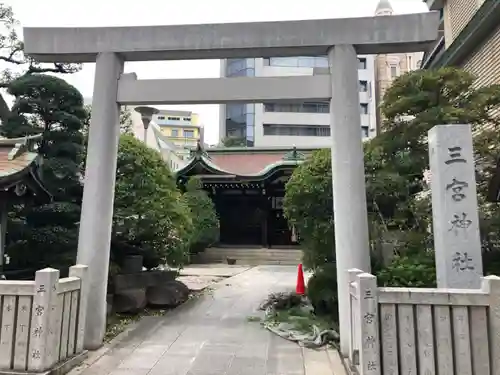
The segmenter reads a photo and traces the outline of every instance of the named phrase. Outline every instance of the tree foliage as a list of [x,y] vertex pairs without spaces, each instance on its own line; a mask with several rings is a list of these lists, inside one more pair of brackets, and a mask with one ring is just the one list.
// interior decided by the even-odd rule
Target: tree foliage
[[[378,183],[383,188],[372,194],[379,208],[376,212],[378,217],[377,225],[383,221],[395,224],[392,228],[401,232],[417,231],[431,237],[427,229],[430,225],[430,195],[423,194],[428,188],[422,181],[424,173],[428,168],[427,132],[434,126],[442,124],[471,124],[474,137],[476,175],[483,241],[493,232],[498,232],[498,207],[486,202],[485,198],[488,184],[500,150],[500,134],[498,127],[500,120],[498,113],[500,109],[500,85],[478,87],[472,74],[456,68],[442,68],[437,70],[422,70],[403,75],[396,80],[385,95],[382,110],[386,119],[382,134],[370,142],[371,146],[380,150],[381,159],[385,163],[377,165],[367,172],[367,178],[379,182],[383,173],[389,173],[403,185],[406,181],[406,189],[393,190],[389,184]],[[388,203],[383,200],[395,194],[398,198],[393,202]],[[486,246],[491,250],[492,243]],[[367,166],[371,165],[368,159]]]
[[[477,162],[482,168],[490,168],[498,153],[500,134],[498,130],[500,118],[494,115],[494,109],[499,107],[500,99],[500,85],[477,87],[474,83],[475,77],[466,71],[455,68],[443,68],[435,70],[421,70],[406,74],[398,78],[384,96],[382,111],[386,119],[383,125],[383,133],[371,142],[379,147],[386,164],[384,169],[410,178],[410,189],[421,190],[417,180],[421,180],[423,173],[428,167],[427,133],[433,126],[443,124],[471,124],[474,132],[480,130],[474,140],[475,151],[478,155]],[[484,188],[484,180],[478,180],[479,186]]]
[[14,106],[11,111],[3,94],[0,94],[0,109],[1,135],[11,137],[22,136],[42,132],[44,137],[38,146],[45,159],[43,166],[43,174],[46,185],[56,199],[51,205],[35,206],[27,204],[14,207],[9,219],[7,238],[9,242],[7,250],[11,254],[12,266],[31,267],[57,266],[71,263],[76,251],[77,226],[79,214],[79,201],[81,194],[79,160],[82,154],[81,136],[77,130],[80,126],[82,97],[79,92],[62,80],[41,73],[58,74],[74,73],[80,69],[79,65],[59,63],[49,64],[40,64],[23,53],[24,46],[17,32],[18,23],[10,6],[0,2],[0,20],[3,26],[0,36],[0,59],[3,63],[0,75],[0,88],[6,89],[8,95],[14,95]]
[[83,98],[78,90],[60,78],[41,74],[24,75],[10,83],[8,93],[14,96],[15,100],[11,115],[0,131],[3,136],[10,138],[22,137],[27,135],[42,134],[42,139],[38,147],[38,151],[44,158],[43,170],[44,182],[55,195],[68,193],[67,189],[71,189],[80,184],[79,179],[83,153],[83,137],[81,131],[86,115],[83,105]]
[[[494,117],[500,108],[500,85],[477,87],[471,74],[457,68],[443,68],[436,70],[420,70],[405,74],[396,79],[385,95],[381,108],[385,119],[382,133],[365,144],[365,170],[372,248],[377,255],[389,241],[398,255],[392,268],[401,285],[401,269],[414,269],[407,276],[409,280],[414,280],[419,271],[412,268],[412,256],[425,256],[431,249],[432,235],[428,230],[430,223],[430,203],[428,189],[423,180],[424,173],[428,168],[427,132],[435,125],[446,124],[471,124],[476,135],[474,141],[476,156],[478,190],[481,210],[483,237],[499,230],[500,217],[497,205],[485,204],[484,193],[500,149],[499,117]],[[298,228],[303,242],[305,259],[313,257],[314,261],[305,263],[316,268],[320,262],[334,260],[333,222],[330,151],[325,149],[314,153],[311,158],[296,169],[286,187],[285,212],[290,222]],[[390,271],[386,270],[384,276],[390,284]],[[490,246],[496,241],[490,240]]]
[[[38,63],[23,54],[23,45],[16,32],[17,23],[10,7],[0,2],[0,19],[4,27],[0,39],[0,59],[6,64],[0,76],[0,88],[5,88],[14,98],[14,107],[9,108],[4,97],[0,94],[0,134],[9,137],[19,137],[40,133],[42,137],[37,149],[44,156],[43,171],[43,181],[55,198],[53,203],[44,205],[20,204],[10,213],[7,236],[8,244],[7,251],[11,259],[10,267],[38,269],[49,266],[63,269],[74,263],[77,247],[86,143],[90,109],[83,106],[83,99],[78,90],[59,78],[41,73],[73,73],[81,68],[77,65],[57,63],[51,65]],[[129,136],[122,136],[118,158],[114,223],[112,237],[112,255],[119,258],[128,253],[135,252],[145,255],[146,266],[155,266],[167,260],[173,266],[185,262],[192,225],[189,210],[182,198],[168,169],[159,155]],[[131,133],[132,121],[130,110],[122,109],[120,121],[122,133]]]
[[286,186],[286,192],[283,205],[285,214],[290,224],[296,227],[300,234],[301,242],[304,251],[303,258],[304,265],[309,268],[316,268],[326,262],[335,260],[334,245],[333,205],[332,188],[332,177],[330,151],[325,149],[314,152],[311,157],[295,170]]
[[[44,184],[54,197],[53,203],[39,205],[27,204],[17,207],[12,218],[13,223],[8,228],[10,246],[8,250],[14,264],[29,262],[33,267],[56,266],[65,267],[73,262],[76,253],[82,189],[80,180],[83,149],[83,138],[81,131],[86,114],[83,105],[83,99],[78,90],[60,78],[41,74],[29,74],[16,79],[8,86],[8,93],[16,98],[10,116],[0,129],[2,135],[10,138],[42,133],[42,138],[38,145],[38,152],[43,156],[42,173]],[[33,249],[37,249],[36,255],[28,255]]]
[[[43,73],[53,73],[68,74],[80,71],[81,65],[59,63],[49,64],[41,64],[25,55],[23,52],[24,46],[16,30],[19,24],[15,17],[11,7],[4,3],[0,3],[0,21],[3,26],[0,37],[0,58],[6,65],[0,73],[0,88],[7,88],[11,82],[24,75]],[[4,97],[0,93],[0,119],[3,124],[10,118],[11,112]]]
[[[129,108],[125,107],[120,107],[120,119],[119,121],[121,134],[132,134],[133,130],[133,123],[132,114]],[[92,105],[85,105],[85,109],[87,116],[84,127],[82,131],[85,137],[88,137],[88,132],[90,124],[91,117],[92,111]]]
[[186,191],[183,195],[183,199],[190,211],[192,219],[193,226],[189,241],[189,249],[191,254],[199,253],[218,241],[219,237],[219,222],[214,204],[209,196],[202,188],[200,180],[195,177],[191,177],[186,185]]
[[192,221],[189,213],[189,209],[183,201],[180,193],[177,189],[176,183],[161,155],[130,135],[121,135],[118,154],[115,194],[113,239],[115,244],[112,248],[114,260],[120,263],[120,259],[127,254],[127,248],[134,247],[138,253],[144,256],[146,264],[150,268],[166,262],[170,265],[182,265],[187,259],[188,254],[189,234],[192,230]]
[[223,147],[246,147],[247,143],[246,144],[246,139],[243,137],[226,137],[221,142]]

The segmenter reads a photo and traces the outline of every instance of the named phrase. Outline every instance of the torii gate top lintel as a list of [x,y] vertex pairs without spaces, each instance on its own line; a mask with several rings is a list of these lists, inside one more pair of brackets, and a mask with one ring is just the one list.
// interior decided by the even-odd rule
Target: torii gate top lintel
[[123,27],[92,27],[62,28],[28,27],[24,28],[25,53],[41,62],[95,62],[98,54],[102,52],[110,52],[119,53],[125,61],[138,61],[235,58],[310,55],[325,55],[330,47],[336,45],[354,45],[358,54],[369,54],[411,52],[423,51],[428,44],[437,39],[439,12],[423,13],[389,16],[311,20],[214,24]]

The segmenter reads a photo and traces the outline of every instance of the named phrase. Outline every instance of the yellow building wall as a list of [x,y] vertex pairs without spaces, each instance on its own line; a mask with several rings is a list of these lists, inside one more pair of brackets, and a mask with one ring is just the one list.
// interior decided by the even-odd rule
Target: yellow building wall
[[192,125],[197,125],[195,126],[199,125],[199,116],[200,115],[192,113],[194,114],[191,115],[191,121]]
[[[199,128],[188,127],[176,126],[177,127],[169,126],[162,126],[164,127],[160,127],[161,133],[165,136],[169,138],[176,139],[187,139],[183,136],[184,130],[187,130],[194,131],[194,135],[193,139],[198,139],[200,135],[200,133]],[[177,131],[177,136],[173,136],[173,132]]]

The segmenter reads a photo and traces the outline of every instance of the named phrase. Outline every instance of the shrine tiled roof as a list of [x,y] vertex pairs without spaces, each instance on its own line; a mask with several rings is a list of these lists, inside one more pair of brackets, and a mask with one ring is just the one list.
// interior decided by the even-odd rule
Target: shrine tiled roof
[[30,138],[10,139],[0,138],[0,178],[13,175],[26,169],[37,160],[38,154],[35,152],[30,152],[26,146],[28,141]]
[[41,157],[35,149],[37,142],[41,139],[41,135],[34,135],[21,138],[10,139],[6,138],[0,138],[0,190],[2,194],[6,194],[10,192],[14,194],[14,199],[24,196],[28,192],[40,202],[50,202],[52,198],[51,194],[47,191],[42,182],[39,175],[39,169]]
[[256,175],[267,168],[268,166],[281,161],[285,153],[274,153],[266,154],[252,153],[228,154],[230,153],[222,154],[216,154],[210,155],[211,161],[220,169],[232,174],[239,175]]
[[194,169],[198,168],[197,172],[205,176],[210,175],[252,177],[263,176],[274,168],[281,166],[296,166],[305,160],[306,156],[311,150],[301,150],[286,148],[211,148],[204,150],[199,145],[189,162],[175,173],[179,175],[185,174]]

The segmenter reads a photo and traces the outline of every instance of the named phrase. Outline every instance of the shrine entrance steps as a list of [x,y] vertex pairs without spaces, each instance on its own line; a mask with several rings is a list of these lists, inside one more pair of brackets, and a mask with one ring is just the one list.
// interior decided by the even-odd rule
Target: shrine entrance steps
[[235,259],[237,265],[247,265],[251,266],[260,265],[296,265],[302,261],[302,251],[297,248],[248,248],[218,247],[216,248],[210,248],[197,255],[196,259],[194,259],[195,263],[226,263],[227,258]]

